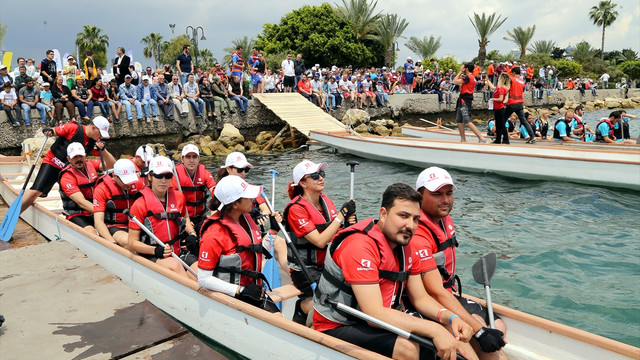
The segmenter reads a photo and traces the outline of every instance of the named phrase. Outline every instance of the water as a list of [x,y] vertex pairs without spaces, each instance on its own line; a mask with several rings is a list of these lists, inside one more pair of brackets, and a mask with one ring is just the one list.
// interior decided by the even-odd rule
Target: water
[[[449,169],[458,189],[452,215],[458,231],[458,270],[465,293],[484,298],[484,290],[471,277],[471,265],[487,252],[498,253],[498,266],[491,283],[494,302],[636,346],[640,346],[640,228],[638,221],[640,213],[640,192],[554,181],[529,181],[488,174],[470,173]],[[355,193],[360,219],[377,216],[382,192],[390,183],[403,182],[413,186],[421,169],[406,165],[382,162],[319,151],[315,152],[297,152],[267,156],[248,156],[249,161],[256,166],[247,177],[250,182],[271,187],[271,174],[267,171],[274,168],[282,173],[276,178],[275,205],[281,210],[287,202],[286,187],[291,178],[293,167],[304,158],[328,163],[326,194],[339,206],[349,198],[349,167],[344,163],[355,159],[361,163],[356,168]],[[602,111],[586,115],[587,122],[594,127],[600,117],[607,116],[610,111]],[[206,165],[213,171],[224,162],[224,158],[209,158]],[[631,122],[632,135],[640,133],[640,119]],[[640,117],[640,109],[629,111]]]

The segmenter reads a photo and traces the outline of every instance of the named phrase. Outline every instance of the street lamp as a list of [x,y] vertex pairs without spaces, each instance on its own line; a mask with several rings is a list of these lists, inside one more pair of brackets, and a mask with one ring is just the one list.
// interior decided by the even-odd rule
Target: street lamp
[[397,40],[396,42],[395,40],[394,43],[392,45],[392,67],[395,71],[395,69],[396,51],[400,51]]
[[173,35],[174,33],[176,24],[169,24],[169,26],[172,32]]
[[190,35],[188,31],[191,31],[191,39],[194,45],[195,49],[194,53],[195,59],[195,66],[198,66],[198,62],[197,58],[198,54],[198,31],[199,29],[202,34],[203,35],[199,39],[203,41],[206,40],[206,39],[203,28],[200,26],[195,27],[191,26],[187,26],[186,29],[186,35],[188,39]]

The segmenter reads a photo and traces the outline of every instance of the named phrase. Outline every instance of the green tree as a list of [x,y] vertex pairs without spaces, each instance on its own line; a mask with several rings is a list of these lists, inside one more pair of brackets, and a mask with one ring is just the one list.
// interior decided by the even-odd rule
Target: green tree
[[339,7],[336,3],[335,12],[340,18],[351,27],[356,36],[357,41],[361,42],[365,40],[370,40],[374,37],[378,21],[379,21],[382,16],[381,12],[376,13],[375,9],[377,5],[377,0],[370,5],[367,0],[349,0],[349,2],[342,0],[343,5]]
[[581,64],[583,64],[589,61],[593,61],[596,55],[597,50],[591,47],[591,45],[585,41],[582,41],[574,46],[571,50],[570,55],[573,59],[575,61]]
[[439,65],[439,68],[445,72],[445,73],[449,70],[447,69],[451,69],[455,72],[456,72],[460,69],[461,65],[455,57],[451,56],[447,56],[438,60],[437,61]]
[[525,62],[528,64],[533,64],[535,69],[545,66],[549,65],[553,65],[556,63],[552,59],[548,54],[540,53],[534,53],[532,54],[528,54],[521,58],[521,62]]
[[171,39],[167,43],[166,41],[162,44],[161,49],[160,62],[163,64],[168,64],[175,68],[176,59],[179,54],[183,51],[183,46],[187,44],[192,44],[190,40],[184,35],[180,35]]
[[143,52],[144,57],[148,59],[153,57],[155,62],[155,68],[158,69],[158,61],[160,56],[161,50],[161,46],[163,38],[161,34],[157,33],[151,33],[145,37],[141,39],[141,43],[145,45]]
[[618,70],[619,70],[623,73],[629,77],[629,80],[635,79],[639,79],[640,77],[640,61],[626,61],[618,65]]
[[526,54],[527,47],[533,36],[535,32],[536,26],[532,25],[534,26],[523,29],[520,25],[512,30],[514,31],[507,31],[508,36],[503,39],[512,42],[518,46],[520,50],[520,58],[524,57]]
[[468,18],[474,27],[479,38],[478,41],[479,48],[478,53],[478,64],[482,67],[484,67],[484,62],[486,58],[486,48],[489,42],[489,39],[494,32],[507,20],[507,18],[501,19],[501,14],[496,17],[496,13],[486,16],[484,11],[481,16],[474,12],[474,18]]
[[421,39],[414,36],[410,37],[408,42],[404,45],[415,54],[419,56],[424,62],[429,58],[433,57],[440,47],[442,46],[441,41],[441,37],[436,38],[432,35],[428,36],[430,37],[425,36]]
[[555,46],[557,47],[554,47],[550,55],[555,60],[563,59],[565,55],[565,49],[563,49],[559,47]]
[[[262,33],[258,35],[256,45],[267,54],[291,51],[293,55],[300,52],[306,64],[339,65],[351,65],[355,67],[368,66],[382,66],[384,59],[384,49],[380,43],[372,41],[362,42],[357,41],[355,34],[345,21],[338,17],[330,5],[325,3],[319,6],[311,6],[307,5],[286,14],[281,18],[279,24],[264,24]],[[281,57],[277,65],[285,58]]]
[[81,62],[84,55],[90,50],[94,52],[94,61],[98,67],[102,67],[106,66],[106,50],[109,45],[109,37],[105,34],[103,34],[101,29],[93,25],[84,25],[81,32],[77,33],[75,44],[78,47],[80,54],[78,54],[78,61]]
[[536,54],[542,54],[551,55],[556,45],[555,41],[551,40],[539,40],[534,42],[532,46],[528,49],[531,53]]
[[[509,60],[510,59],[509,55],[502,54],[497,50],[493,50],[489,51],[486,55],[486,60],[492,60],[497,63],[501,62],[505,62]],[[475,63],[478,63],[477,59]]]
[[0,48],[2,48],[3,40],[6,35],[8,31],[8,25],[2,25],[0,22]]
[[242,38],[237,38],[232,41],[232,47],[224,48],[223,51],[227,54],[223,58],[223,63],[227,65],[231,63],[231,54],[235,52],[238,46],[242,46],[243,50],[241,55],[246,64],[251,53],[251,49],[256,43],[254,39],[249,39],[246,35]]
[[606,27],[610,27],[617,18],[618,13],[615,9],[617,4],[611,2],[611,0],[605,1],[600,1],[597,6],[593,6],[589,12],[589,18],[593,21],[593,25],[602,26],[602,30],[601,55],[602,60],[604,56],[604,51],[605,33]]
[[373,39],[381,43],[385,51],[384,62],[385,66],[390,66],[392,61],[392,50],[395,45],[396,40],[399,38],[404,38],[402,34],[409,24],[404,18],[399,18],[397,14],[387,14],[382,16],[378,22],[376,28],[376,35],[373,36]]
[[625,61],[633,61],[638,60],[638,53],[634,51],[631,49],[623,49],[619,58],[620,60]]
[[199,66],[203,69],[208,69],[212,67],[217,61],[218,60],[214,57],[212,52],[208,49],[201,49],[199,52]]
[[561,59],[556,62],[556,67],[559,74],[566,78],[571,77],[578,77],[583,73],[583,69],[581,65],[577,62],[565,59]]

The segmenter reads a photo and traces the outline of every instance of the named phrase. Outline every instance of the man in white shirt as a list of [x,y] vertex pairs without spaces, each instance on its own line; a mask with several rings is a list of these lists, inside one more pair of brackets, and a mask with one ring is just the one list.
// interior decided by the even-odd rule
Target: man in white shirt
[[291,53],[287,53],[285,61],[283,60],[281,65],[284,76],[283,84],[284,88],[284,92],[292,92],[295,85],[295,74],[294,63],[291,59],[292,55]]
[[599,81],[602,81],[603,85],[602,89],[607,89],[608,87],[608,81],[610,77],[610,76],[606,71],[599,79]]

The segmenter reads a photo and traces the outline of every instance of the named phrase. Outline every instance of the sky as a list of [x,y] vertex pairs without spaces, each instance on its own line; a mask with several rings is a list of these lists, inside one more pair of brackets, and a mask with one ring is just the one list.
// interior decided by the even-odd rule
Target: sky
[[[134,59],[144,66],[154,64],[152,59],[143,58],[141,39],[152,32],[160,33],[166,40],[184,33],[187,26],[202,27],[207,40],[199,41],[199,48],[209,48],[220,61],[225,54],[222,49],[232,46],[232,40],[246,36],[253,39],[261,32],[265,23],[278,23],[285,14],[304,5],[319,5],[323,1],[311,0],[280,0],[272,2],[245,0],[241,4],[236,1],[208,0],[173,1],[169,0],[111,0],[107,2],[66,0],[58,3],[40,0],[30,1],[26,9],[24,0],[0,0],[0,23],[9,27],[0,50],[13,51],[14,65],[16,57],[35,58],[37,63],[44,58],[46,49],[57,48],[61,54],[74,52],[76,35],[85,23],[97,26],[110,38],[107,56],[112,59],[118,46],[133,49]],[[503,39],[507,32],[518,26],[526,27],[536,25],[536,31],[533,40],[554,40],[557,46],[565,48],[585,40],[599,50],[601,43],[602,28],[594,25],[588,16],[589,10],[600,0],[546,0],[528,1],[498,0],[449,0],[444,3],[424,0],[378,0],[376,9],[385,13],[395,13],[407,20],[409,25],[403,34],[407,39],[399,39],[398,63],[402,63],[407,56],[416,57],[405,45],[409,37],[440,36],[442,45],[435,57],[454,56],[460,61],[469,60],[476,56],[478,49],[476,33],[468,18],[475,13],[497,13],[508,19],[489,40],[488,51],[495,49],[505,54],[515,49],[515,44]],[[619,15],[615,23],[606,29],[605,51],[629,48],[640,53],[640,2],[636,0],[613,0],[618,6]],[[169,24],[176,24],[173,35]],[[333,5],[339,1],[328,1]]]

